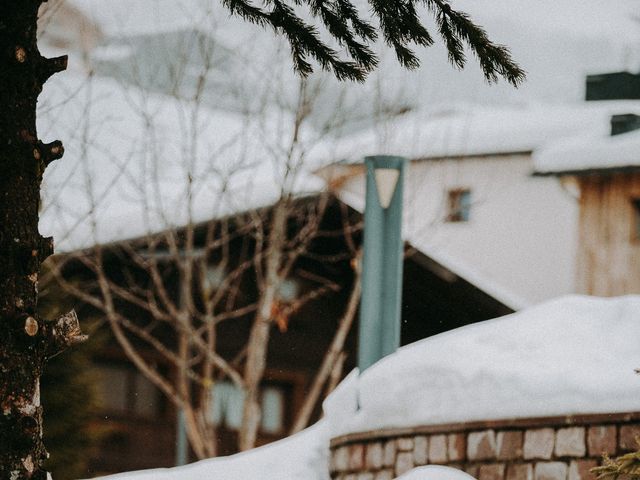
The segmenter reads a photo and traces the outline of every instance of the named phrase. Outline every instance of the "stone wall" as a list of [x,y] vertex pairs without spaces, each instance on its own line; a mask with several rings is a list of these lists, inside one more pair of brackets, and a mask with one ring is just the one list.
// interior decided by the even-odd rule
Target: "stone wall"
[[479,480],[585,480],[592,479],[589,469],[599,464],[603,453],[613,456],[637,449],[635,436],[640,434],[640,412],[523,419],[507,421],[480,422],[377,431],[353,434],[333,439],[331,443],[331,478],[335,480],[390,480],[417,466],[432,464],[446,465],[464,470]]

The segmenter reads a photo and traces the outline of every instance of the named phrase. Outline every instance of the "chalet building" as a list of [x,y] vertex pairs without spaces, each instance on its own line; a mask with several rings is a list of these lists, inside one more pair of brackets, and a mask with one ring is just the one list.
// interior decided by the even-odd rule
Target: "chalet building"
[[[609,131],[602,131],[550,145],[535,155],[536,174],[559,177],[560,182],[575,193],[579,205],[578,246],[576,265],[576,292],[599,296],[614,296],[640,292],[640,271],[637,267],[640,261],[640,114],[637,110],[629,111],[619,108],[617,113],[609,117]],[[587,92],[587,98],[617,99],[623,96],[629,98],[640,98],[640,76],[627,73],[617,73],[604,76],[590,77]]]
[[[349,241],[344,234],[344,218],[358,224],[364,205],[364,178],[361,157],[370,154],[400,154],[410,159],[405,188],[404,236],[407,252],[404,268],[402,344],[406,344],[463,325],[494,318],[564,293],[588,291],[574,271],[582,262],[582,238],[593,238],[584,218],[585,194],[577,204],[575,186],[593,176],[577,175],[573,169],[538,170],[548,176],[531,176],[546,145],[579,135],[601,135],[613,116],[616,134],[636,124],[640,105],[628,99],[579,105],[516,106],[496,108],[478,107],[407,114],[389,122],[383,133],[376,129],[329,142],[314,153],[327,166],[317,171],[332,191],[319,231],[335,233],[315,238],[309,253],[298,260],[279,295],[288,302],[309,291],[314,277],[322,276],[339,287],[307,303],[281,324],[273,322],[266,377],[261,388],[263,415],[258,443],[263,444],[287,435],[344,310],[353,280],[351,250],[361,242],[357,230]],[[184,228],[183,193],[175,180],[189,178],[198,188],[193,196],[199,248],[205,244],[203,232],[212,221],[258,211],[269,216],[275,198],[260,189],[243,188],[232,203],[221,202],[221,213],[213,214],[220,183],[203,177],[226,172],[205,168],[215,151],[231,165],[243,154],[255,161],[282,149],[282,145],[254,145],[266,130],[239,116],[197,108],[203,119],[194,144],[188,144],[181,119],[187,118],[189,90],[171,99],[162,94],[175,90],[170,71],[157,72],[151,60],[161,55],[147,55],[148,68],[139,72],[158,81],[144,93],[131,77],[118,82],[124,74],[115,68],[141,51],[163,52],[163,35],[137,34],[120,43],[113,39],[92,52],[99,74],[90,82],[72,68],[65,76],[70,89],[82,94],[56,93],[54,84],[45,90],[40,106],[55,112],[55,131],[62,137],[77,140],[66,145],[65,161],[48,169],[43,192],[42,233],[55,236],[59,252],[71,259],[88,255],[100,243],[111,274],[123,281],[133,254],[145,254],[145,242],[169,228]],[[90,475],[174,465],[177,411],[129,361],[115,342],[108,342],[96,361],[101,375],[101,410],[95,418],[95,427],[107,433],[91,463]],[[240,413],[241,392],[222,380],[210,415],[219,428],[219,454],[234,452]],[[591,270],[613,263],[629,270],[637,230],[639,181],[634,177],[618,189],[627,192],[618,216],[630,225],[615,227],[624,256],[601,258]],[[82,43],[80,54],[100,43],[103,33],[88,23],[83,38],[75,38],[69,23],[51,27],[49,43],[54,49]],[[219,351],[231,362],[241,351],[252,319],[248,314],[218,332]],[[244,71],[222,47],[212,57],[226,83],[214,85],[224,95],[234,87],[229,70]],[[633,173],[636,163],[594,168],[594,192],[605,190],[602,182]],[[193,45],[212,46],[199,32],[186,29],[171,34],[172,42],[194,52]],[[615,143],[620,155],[638,151],[630,132],[602,139],[603,147]],[[326,185],[312,182],[295,191],[298,204],[317,202]],[[614,227],[606,214],[591,212],[589,222],[597,222],[603,233],[597,243],[612,242]],[[357,333],[355,325],[347,338],[342,375],[354,367]],[[65,275],[92,281],[81,261],[68,260]],[[242,164],[251,180],[271,181],[272,173]],[[255,248],[251,236],[237,235],[232,252]],[[203,158],[189,158],[199,175],[186,175],[184,152],[198,151]],[[145,106],[162,121],[147,130],[151,116],[132,115],[132,110]],[[242,289],[250,303],[257,289],[249,273]],[[222,277],[214,261],[205,270],[211,282]],[[77,305],[85,319],[99,314],[86,305]],[[186,76],[193,79],[191,68],[201,58],[187,57]],[[281,129],[284,122],[269,118],[263,123]],[[171,366],[157,359],[157,369],[171,373]],[[84,127],[90,110],[96,131]],[[606,88],[592,98],[605,97],[617,89]],[[141,204],[152,214],[147,218],[140,214]],[[301,226],[292,220],[289,228],[293,233]],[[204,103],[218,104],[218,97],[210,97]],[[79,18],[75,9],[65,19]],[[593,246],[591,256],[601,255]],[[83,145],[85,137],[96,139]]]
[[[352,222],[361,216],[337,199],[332,198],[322,220],[320,231],[325,233],[313,241],[308,253],[297,261],[281,295],[285,300],[306,295],[316,278],[323,277],[340,287],[307,303],[287,319],[286,327],[273,321],[266,375],[262,385],[262,417],[258,444],[264,444],[287,435],[307,393],[315,373],[333,337],[337,324],[345,309],[353,280],[353,272],[346,237],[341,233],[347,214]],[[91,461],[91,474],[106,473],[175,465],[176,410],[160,391],[130,364],[115,340],[108,342],[98,356],[96,365],[101,377],[101,411],[95,421],[96,427],[107,431],[98,453]],[[514,310],[412,246],[408,244],[404,268],[404,286],[402,306],[402,345],[464,325],[510,313]],[[241,419],[242,393],[231,382],[223,381],[217,384],[215,400],[211,407],[211,416],[218,429],[220,455],[234,453]],[[220,324],[217,351],[231,362],[244,349],[253,316],[247,314],[228,324]],[[128,256],[133,248],[143,252],[149,237],[108,244],[103,251],[109,276],[134,275],[135,266]],[[80,252],[68,252],[64,271],[65,277],[81,279],[83,284],[91,284],[91,274],[83,268],[82,256],[91,256],[91,248]],[[340,377],[354,369],[357,350],[357,325],[353,325],[344,350],[347,354]],[[248,274],[240,290],[249,297],[255,295],[256,287]],[[238,237],[231,247],[237,253],[253,241],[248,237]],[[81,315],[87,319],[101,315],[90,307],[79,305]],[[157,357],[157,369],[164,370],[173,368]],[[200,243],[206,222],[197,227],[196,237]],[[319,201],[317,196],[299,199],[300,204]],[[360,244],[360,234],[356,231],[351,241]],[[261,211],[261,215],[270,215],[268,208]],[[217,272],[214,262],[210,271]],[[320,414],[318,405],[314,420]]]
[[[425,117],[410,114],[398,120],[397,131],[382,142],[374,132],[366,132],[338,141],[315,154],[337,161],[317,171],[333,194],[322,220],[321,232],[340,232],[347,217],[355,224],[363,210],[364,186],[363,169],[358,160],[368,153],[399,153],[411,158],[406,179],[404,233],[407,246],[404,279],[402,344],[406,344],[463,325],[499,316],[560,294],[580,291],[575,274],[581,248],[579,239],[580,209],[573,183],[546,176],[531,176],[545,146],[589,135],[611,135],[609,119],[614,118],[616,132],[629,128],[623,119],[632,124],[640,106],[634,101],[611,101],[569,106],[478,109]],[[341,287],[314,300],[291,316],[283,330],[274,322],[262,399],[265,413],[258,444],[286,436],[345,307],[353,276],[346,237],[341,234],[316,239],[310,254],[297,262],[286,288],[293,298],[309,290],[309,276],[323,276]],[[114,342],[100,355],[99,366],[102,372],[104,406],[95,424],[110,428],[98,456],[92,460],[92,473],[113,472],[174,464],[176,412],[172,406],[126,359]],[[218,403],[212,404],[212,417],[220,428],[219,454],[234,452],[240,416],[241,393],[230,384],[222,383]],[[144,236],[132,220],[121,219],[110,222],[109,237],[103,239],[112,270],[118,272],[125,268],[133,231],[133,245],[144,250]],[[248,332],[251,319],[249,315],[219,332],[219,349],[229,360],[237,356]],[[347,341],[343,375],[354,366],[357,335],[354,327]],[[66,236],[65,251],[78,252],[69,239],[83,238],[75,232]],[[233,250],[239,251],[252,239],[239,236]],[[251,296],[256,287],[249,280],[241,289]],[[315,202],[319,197],[315,194],[300,197],[300,202]],[[262,211],[268,216],[270,200],[260,199]],[[615,140],[629,138],[633,131],[610,137]],[[199,217],[200,229],[214,218]],[[255,194],[244,205],[258,205]],[[212,263],[212,278],[220,275]],[[197,204],[205,205],[212,200],[206,197]],[[85,239],[81,249],[92,249]],[[332,262],[318,260],[329,257],[340,260]],[[355,233],[352,240],[357,245],[360,237]]]
[[[338,197],[356,209],[361,209],[364,189],[363,169],[358,160],[360,154],[401,154],[410,159],[405,190],[405,238],[424,252],[516,309],[569,293],[615,294],[637,290],[586,287],[584,277],[589,264],[583,256],[597,257],[602,269],[609,269],[613,260],[602,253],[594,254],[593,242],[611,242],[614,234],[625,240],[623,248],[634,251],[634,234],[630,233],[634,216],[633,191],[633,162],[638,150],[632,140],[640,123],[640,109],[638,75],[625,72],[588,77],[585,97],[602,100],[580,103],[490,108],[472,107],[457,111],[411,113],[389,122],[385,128],[352,135],[326,148],[325,155],[337,161],[320,172]],[[613,197],[604,198],[603,181],[613,188],[613,179],[626,185],[625,207],[612,207]],[[628,256],[618,258],[617,284],[629,284],[639,273],[630,273],[633,264]],[[581,183],[591,182],[589,189],[594,198],[579,197],[576,180],[569,179],[572,169],[585,170],[578,178]],[[597,214],[593,207],[588,215],[583,204],[588,201],[599,206],[600,216],[609,226],[607,230],[593,218],[587,222],[584,216]],[[586,164],[597,156],[609,159],[594,165],[598,175]],[[562,182],[548,175],[562,173]],[[556,165],[566,165],[565,173],[556,169]],[[594,229],[602,233],[598,241]]]
[[[152,94],[96,76],[88,80],[80,71],[68,71],[64,88],[49,87],[40,105],[51,106],[56,118],[41,115],[43,130],[54,127],[61,137],[77,138],[66,147],[65,160],[49,168],[44,184],[40,231],[55,238],[60,261],[65,261],[64,278],[76,280],[86,292],[97,287],[89,267],[91,255],[99,246],[110,281],[135,291],[148,278],[137,267],[134,257],[150,258],[166,266],[166,284],[175,301],[177,281],[171,263],[165,263],[162,240],[167,231],[173,232],[178,242],[186,225],[196,225],[193,253],[202,254],[209,224],[260,221],[265,230],[253,228],[248,234],[236,229],[228,251],[232,258],[251,258],[258,236],[269,235],[265,223],[282,191],[274,152],[282,152],[281,137],[268,144],[274,127],[287,134],[288,117],[283,113],[265,119],[209,109],[180,98]],[[305,232],[297,222],[320,201],[328,202],[309,253],[298,258],[278,295],[286,304],[313,290],[319,276],[335,286],[282,319],[273,322],[266,375],[262,388],[263,421],[258,441],[259,445],[287,435],[345,308],[353,279],[352,256],[360,241],[357,225],[361,221],[359,208],[335,196],[326,196],[324,182],[307,173],[299,174],[289,189],[297,209],[287,223],[292,238]],[[177,411],[131,363],[115,341],[109,341],[96,360],[101,374],[101,411],[96,414],[95,427],[105,433],[87,475],[174,465]],[[405,265],[402,343],[409,343],[459,326],[510,313],[518,307],[495,293],[492,285],[461,273],[408,238]],[[241,393],[221,378],[217,398],[211,406],[211,419],[218,425],[220,455],[235,451]],[[248,311],[217,331],[217,350],[229,362],[241,357],[253,316]],[[149,312],[121,300],[129,319],[146,324],[171,342],[171,334],[149,321]],[[256,295],[255,271],[248,269],[239,287],[241,306],[251,304]],[[223,276],[216,258],[203,257],[202,274],[213,287]],[[346,374],[354,365],[357,333],[354,325],[345,345],[346,357],[340,374]],[[171,365],[149,349],[141,351],[160,373],[175,375]],[[97,308],[75,302],[81,319],[105,318]],[[194,125],[195,136],[185,135],[185,113],[195,109],[201,121]],[[464,220],[468,203],[463,193],[451,216]],[[81,94],[69,96],[66,88],[76,87]],[[92,112],[92,124],[86,124],[88,110]],[[161,145],[148,143],[151,138],[162,140]],[[96,139],[82,143],[87,135]],[[351,232],[351,246],[345,232]]]

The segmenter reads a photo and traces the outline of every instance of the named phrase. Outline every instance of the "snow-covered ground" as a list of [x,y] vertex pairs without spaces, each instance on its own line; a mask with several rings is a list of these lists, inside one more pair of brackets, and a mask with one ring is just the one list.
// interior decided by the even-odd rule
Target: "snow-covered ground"
[[[218,480],[262,479],[267,480],[326,480],[328,470],[327,462],[329,439],[343,434],[389,427],[400,427],[508,418],[636,411],[640,408],[640,379],[633,369],[640,367],[640,351],[637,347],[637,339],[640,335],[640,295],[606,299],[578,296],[565,296],[512,315],[461,328],[406,346],[375,364],[361,375],[354,370],[324,403],[325,417],[319,423],[299,434],[276,443],[234,456],[203,461],[181,468],[144,471],[106,477],[111,480],[196,480],[214,478]],[[428,468],[407,473],[402,480],[464,480],[470,478],[466,474]]]
[[[166,469],[155,469],[101,477],[104,480],[215,480],[329,480],[328,467],[329,437],[326,422],[321,422],[295,435],[280,441],[236,455],[201,461],[181,467]],[[458,480],[445,478],[441,480]]]

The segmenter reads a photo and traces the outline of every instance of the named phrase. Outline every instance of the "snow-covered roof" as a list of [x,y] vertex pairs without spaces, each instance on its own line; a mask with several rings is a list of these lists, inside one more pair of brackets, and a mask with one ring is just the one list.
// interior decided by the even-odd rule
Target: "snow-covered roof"
[[326,416],[331,426],[332,438],[343,434],[387,428],[398,428],[486,420],[636,411],[640,408],[640,380],[634,370],[640,366],[640,354],[636,340],[640,334],[640,295],[608,299],[579,296],[565,296],[508,316],[456,329],[406,346],[367,369],[359,378],[354,371],[345,381],[338,392],[325,401]]
[[601,132],[590,135],[583,135],[556,142],[535,152],[533,156],[536,174],[555,174],[588,172],[596,170],[602,170],[640,168],[640,131],[637,130],[612,136],[605,132]]
[[[565,268],[553,286],[544,279],[548,274],[540,262],[544,249],[538,255],[528,252],[509,257],[514,263],[504,271],[497,267],[495,260],[482,264],[484,258],[496,258],[496,250],[487,247],[503,237],[494,230],[481,230],[494,217],[486,216],[463,231],[476,247],[464,249],[461,230],[446,230],[453,242],[435,241],[436,229],[447,227],[441,218],[428,213],[434,204],[442,201],[434,192],[451,186],[439,184],[429,176],[423,162],[437,162],[446,158],[473,159],[468,169],[449,174],[430,172],[443,182],[451,181],[474,187],[478,192],[486,185],[494,185],[487,190],[494,200],[507,191],[518,191],[520,196],[513,195],[511,212],[517,212],[525,206],[532,209],[537,205],[547,206],[552,197],[557,203],[558,216],[538,222],[555,241],[575,242],[572,236],[552,236],[560,221],[571,220],[575,205],[572,199],[563,197],[558,186],[528,178],[535,168],[528,155],[532,154],[538,163],[541,154],[551,159],[547,151],[554,152],[552,160],[561,164],[565,156],[555,153],[558,145],[569,145],[577,151],[570,159],[584,162],[605,150],[607,162],[621,162],[626,165],[640,162],[638,144],[640,136],[630,133],[608,138],[612,115],[640,112],[640,101],[628,100],[496,107],[461,105],[449,111],[434,110],[407,114],[376,128],[344,137],[333,143],[327,142],[314,152],[333,164],[319,172],[335,187],[339,198],[361,212],[365,206],[362,192],[354,185],[363,172],[352,165],[361,163],[364,155],[399,154],[414,160],[411,173],[415,177],[407,178],[406,210],[413,212],[404,224],[404,238],[423,253],[509,307],[517,310],[559,294],[573,292],[573,267],[555,263],[552,268]],[[479,161],[478,157],[487,157],[487,165],[493,165],[490,176],[476,186],[468,175]],[[486,212],[500,211],[506,197],[489,206],[487,197],[475,207]],[[608,147],[598,149],[583,140],[594,137]],[[562,257],[568,259],[572,249],[556,244],[568,254]],[[510,168],[515,161],[523,164],[523,169]],[[515,244],[508,247],[513,252],[525,247]],[[420,180],[431,189],[417,185]],[[497,220],[493,226],[500,228],[502,224]],[[535,234],[545,236],[539,227]],[[563,228],[572,228],[570,221]],[[616,144],[615,156],[610,154]],[[526,222],[517,228],[527,228]],[[520,272],[518,279],[514,272]]]
[[[118,479],[143,480],[258,480],[329,480],[328,458],[329,440],[326,422],[321,421],[315,425],[297,434],[265,446],[231,456],[205,460],[181,467],[162,469],[154,469],[113,475],[99,478],[114,480]],[[464,480],[446,477],[438,480]]]
[[600,135],[608,132],[610,117],[615,114],[640,113],[640,101],[602,101],[559,104],[533,104],[518,106],[506,106],[486,107],[474,105],[462,105],[448,109],[425,110],[400,116],[376,127],[327,143],[315,153],[333,162],[351,163],[360,161],[363,156],[385,154],[401,155],[413,159],[421,159],[531,152],[557,140],[578,135]]
[[[43,234],[54,236],[58,251],[67,251],[137,237],[193,222],[198,222],[274,203],[283,191],[301,194],[320,191],[324,183],[304,171],[299,150],[295,150],[291,161],[286,166],[293,119],[289,113],[275,110],[261,115],[245,115],[211,110],[185,100],[153,94],[103,78],[89,77],[78,71],[71,71],[55,77],[48,83],[39,101],[38,131],[44,139],[62,138],[66,155],[47,169],[43,185],[40,229]],[[314,135],[303,128],[300,134],[301,148],[308,148],[306,141]]]

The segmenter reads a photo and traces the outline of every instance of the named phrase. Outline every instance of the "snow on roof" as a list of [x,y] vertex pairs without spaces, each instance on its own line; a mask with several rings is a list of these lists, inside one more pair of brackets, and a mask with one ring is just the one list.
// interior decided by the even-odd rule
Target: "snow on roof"
[[[165,469],[154,469],[113,475],[99,478],[113,480],[127,479],[134,480],[248,480],[252,479],[269,480],[329,480],[328,465],[329,438],[326,422],[321,421],[315,425],[297,434],[259,448],[227,457],[223,457],[205,460],[181,467]],[[439,478],[436,480],[464,480],[460,478]]]
[[535,152],[533,156],[536,174],[545,174],[576,173],[594,170],[621,169],[625,168],[640,167],[640,131],[633,131],[613,136],[604,131],[597,134],[579,136],[553,143],[547,147]]
[[386,154],[401,155],[413,159],[468,156],[526,152],[531,152],[555,140],[586,133],[603,132],[608,128],[610,116],[614,114],[640,112],[640,101],[617,101],[613,102],[585,102],[570,104],[532,104],[528,105],[487,107],[467,104],[448,109],[425,110],[403,115],[368,130],[325,143],[315,154],[324,157],[325,161],[349,163],[360,161],[364,156]]
[[[54,235],[57,251],[68,251],[141,236],[170,228],[272,204],[285,192],[300,194],[320,191],[324,183],[305,172],[296,149],[292,161],[285,165],[292,131],[292,116],[287,112],[275,111],[259,115],[244,115],[210,110],[192,102],[150,93],[103,78],[89,77],[75,70],[55,77],[48,83],[39,101],[38,131],[44,139],[62,138],[66,155],[47,169],[43,184],[40,228],[43,235]],[[302,145],[314,135],[303,129],[300,136]]]
[[640,366],[640,354],[636,340],[640,334],[640,295],[608,299],[579,296],[565,296],[508,316],[460,328],[406,346],[375,364],[358,378],[355,372],[346,379],[340,390],[325,401],[325,411],[334,437],[349,433],[387,428],[398,428],[474,421],[579,414],[626,412],[640,410],[640,380],[634,370]]
[[439,465],[430,465],[426,466],[415,468],[397,478],[397,480],[476,480],[472,476],[458,469]]

